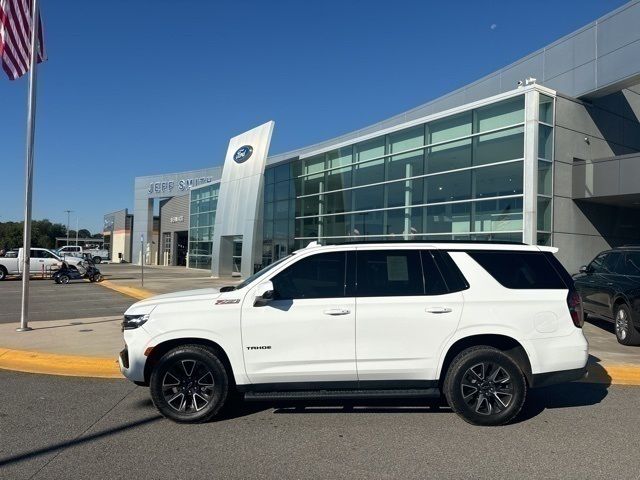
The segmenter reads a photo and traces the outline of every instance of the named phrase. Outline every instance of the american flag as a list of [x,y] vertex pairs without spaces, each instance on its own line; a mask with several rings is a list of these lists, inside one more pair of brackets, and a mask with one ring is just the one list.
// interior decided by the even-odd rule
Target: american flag
[[[0,0],[0,64],[12,81],[27,73],[30,67],[31,37],[32,10],[33,0]],[[38,64],[46,59],[42,30],[42,24],[38,14]]]

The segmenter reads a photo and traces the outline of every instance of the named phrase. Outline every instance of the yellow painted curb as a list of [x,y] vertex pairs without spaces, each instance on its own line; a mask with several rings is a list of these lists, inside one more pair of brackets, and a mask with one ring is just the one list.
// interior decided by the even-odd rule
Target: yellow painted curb
[[104,378],[123,378],[120,372],[117,360],[113,358],[91,357],[45,353],[0,348],[0,369],[32,373],[69,376]]
[[588,376],[582,381],[593,383],[602,383],[618,385],[631,385],[640,386],[640,366],[627,364],[590,364],[588,367]]
[[118,292],[137,299],[142,300],[152,297],[156,294],[148,290],[140,288],[127,286],[118,285],[108,280],[104,280],[98,284],[107,288]]

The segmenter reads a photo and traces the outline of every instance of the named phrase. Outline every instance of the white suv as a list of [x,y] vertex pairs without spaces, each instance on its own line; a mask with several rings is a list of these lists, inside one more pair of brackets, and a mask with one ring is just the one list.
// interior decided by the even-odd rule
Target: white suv
[[317,398],[340,400],[405,397],[445,397],[451,407],[468,422],[480,425],[501,425],[513,419],[523,406],[528,388],[578,379],[585,374],[589,347],[581,329],[583,318],[581,302],[570,277],[553,254],[557,249],[516,244],[403,242],[399,243],[354,243],[332,246],[309,246],[273,264],[234,287],[189,291],[157,296],[134,304],[125,314],[123,329],[126,346],[119,356],[123,375],[140,385],[149,385],[153,402],[163,415],[178,422],[201,422],[213,418],[236,392],[247,400],[303,400]]

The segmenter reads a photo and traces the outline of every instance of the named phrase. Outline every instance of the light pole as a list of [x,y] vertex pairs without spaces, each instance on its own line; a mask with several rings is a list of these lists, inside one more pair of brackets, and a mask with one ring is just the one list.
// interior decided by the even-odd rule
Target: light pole
[[143,288],[144,284],[144,265],[145,259],[144,240],[144,236],[142,233],[140,237],[141,247],[141,285]]
[[69,245],[69,237],[70,219],[70,213],[74,211],[72,210],[65,210],[65,211],[67,214],[67,236],[66,245]]

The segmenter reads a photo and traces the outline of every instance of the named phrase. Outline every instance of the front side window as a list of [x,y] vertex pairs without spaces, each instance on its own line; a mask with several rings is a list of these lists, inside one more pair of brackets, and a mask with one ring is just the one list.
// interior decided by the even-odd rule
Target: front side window
[[592,273],[597,273],[606,274],[614,272],[619,259],[621,256],[621,254],[615,253],[604,253],[599,255],[594,259],[590,265]]
[[309,256],[295,263],[272,278],[276,300],[310,299],[315,298],[337,298],[345,296],[345,252],[332,252]]
[[383,250],[379,251],[359,251],[357,255],[357,297],[411,296],[424,295],[424,283],[422,275],[420,255],[419,251],[397,250]]

